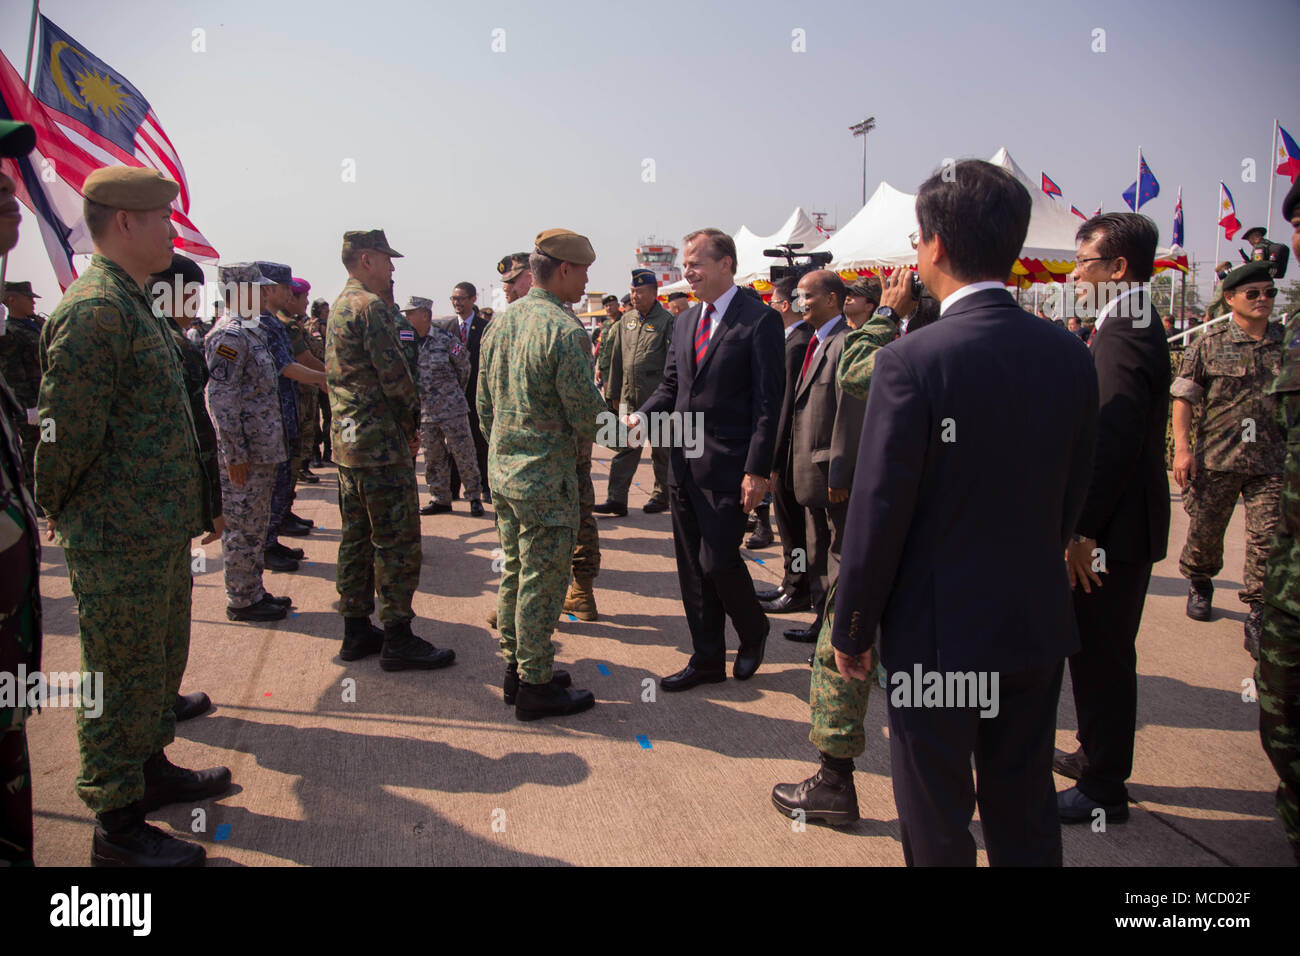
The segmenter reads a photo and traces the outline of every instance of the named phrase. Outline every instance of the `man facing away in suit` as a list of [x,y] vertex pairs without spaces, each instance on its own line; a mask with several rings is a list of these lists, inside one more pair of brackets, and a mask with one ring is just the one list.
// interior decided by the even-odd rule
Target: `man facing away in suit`
[[[942,320],[904,337],[877,352],[848,514],[832,640],[837,671],[856,680],[868,680],[876,644],[889,674],[888,710],[892,781],[908,865],[975,865],[977,849],[969,828],[977,801],[991,865],[1060,865],[1063,856],[1051,768],[1056,713],[1065,657],[1079,648],[1063,553],[1078,519],[1089,484],[1097,417],[1097,384],[1090,357],[1067,332],[1020,309],[1004,286],[1027,233],[1032,198],[1011,173],[985,162],[966,159],[935,172],[921,187],[916,202],[918,275],[939,303]],[[970,770],[973,755],[979,793]]]
[[1088,494],[1066,554],[1081,647],[1069,660],[1081,747],[1073,756],[1058,756],[1053,765],[1064,776],[1077,778],[1078,785],[1057,794],[1061,823],[1092,823],[1100,807],[1108,824],[1127,821],[1129,813],[1125,782],[1132,772],[1137,696],[1136,641],[1153,564],[1165,556],[1170,520],[1169,485],[1163,457],[1171,375],[1167,341],[1144,286],[1152,275],[1158,237],[1156,224],[1139,213],[1112,213],[1095,217],[1080,227],[1073,280],[1079,300],[1093,299],[1098,312],[1090,347],[1098,379],[1100,407],[1095,455]]
[[702,229],[684,237],[683,273],[699,302],[676,318],[663,380],[640,411],[626,418],[630,427],[640,417],[672,412],[682,421],[698,424],[701,439],[688,459],[683,442],[672,442],[669,475],[671,511],[679,579],[694,651],[685,669],[660,681],[664,691],[682,691],[701,684],[725,681],[725,623],[729,616],[741,642],[732,671],[738,681],[752,677],[762,662],[769,625],[754,593],[753,582],[739,550],[747,515],[761,502],[769,487],[784,380],[782,327],[778,315],[759,300],[740,294],[734,282],[737,254],[733,240],[719,229]]
[[[482,501],[491,503],[491,492],[487,476],[487,460],[488,444],[482,432],[476,407],[477,383],[480,364],[481,339],[487,324],[476,305],[477,291],[473,284],[467,281],[456,284],[450,298],[455,315],[453,319],[442,320],[442,324],[457,337],[470,354],[471,374],[465,389],[469,412],[471,435],[474,441],[482,485]],[[459,472],[453,460],[451,464],[451,495],[458,499],[461,485]]]

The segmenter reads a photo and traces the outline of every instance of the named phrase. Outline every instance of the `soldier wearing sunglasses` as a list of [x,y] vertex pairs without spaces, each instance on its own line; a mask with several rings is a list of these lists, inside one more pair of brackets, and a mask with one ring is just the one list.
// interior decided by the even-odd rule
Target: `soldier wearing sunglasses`
[[[1277,291],[1267,263],[1250,262],[1230,272],[1223,281],[1225,304],[1233,311],[1230,319],[1211,329],[1185,350],[1177,377],[1173,383],[1174,478],[1183,489],[1183,501],[1190,520],[1187,540],[1180,557],[1180,572],[1191,581],[1186,614],[1194,620],[1207,621],[1211,615],[1213,578],[1223,567],[1223,537],[1238,498],[1244,498],[1247,536],[1243,589],[1238,596],[1250,608],[1245,627],[1245,648],[1257,659],[1262,624],[1264,565],[1279,518],[1285,439],[1277,420],[1277,397],[1266,393],[1281,368],[1284,335],[1280,324],[1269,322]],[[1192,412],[1198,406],[1202,411],[1193,452],[1189,439]]]

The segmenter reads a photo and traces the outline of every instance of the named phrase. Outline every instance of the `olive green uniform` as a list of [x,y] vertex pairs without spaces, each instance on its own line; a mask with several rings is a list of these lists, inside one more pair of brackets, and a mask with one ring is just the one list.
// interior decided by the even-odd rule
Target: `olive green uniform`
[[[602,344],[606,337],[611,338],[607,396],[613,404],[626,406],[628,414],[640,408],[651,396],[661,382],[670,348],[674,318],[656,301],[644,316],[635,310],[626,314],[602,336]],[[641,445],[621,448],[615,455],[610,465],[607,500],[626,506],[630,486],[641,457]],[[667,502],[667,474],[670,449],[666,444],[651,448],[654,478],[653,501]]]

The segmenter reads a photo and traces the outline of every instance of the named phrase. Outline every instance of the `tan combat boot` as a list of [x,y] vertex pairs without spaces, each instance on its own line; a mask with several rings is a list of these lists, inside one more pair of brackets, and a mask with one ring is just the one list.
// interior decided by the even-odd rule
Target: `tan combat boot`
[[564,611],[575,615],[580,621],[596,621],[598,616],[592,578],[575,576],[568,589],[563,607]]

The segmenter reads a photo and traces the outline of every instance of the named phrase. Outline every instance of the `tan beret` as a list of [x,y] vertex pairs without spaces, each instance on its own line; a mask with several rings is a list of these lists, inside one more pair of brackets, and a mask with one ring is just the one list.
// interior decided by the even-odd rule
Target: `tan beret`
[[84,179],[82,194],[85,199],[111,208],[135,211],[150,210],[169,206],[178,194],[180,185],[155,170],[138,167],[114,166],[97,168]]
[[586,237],[566,229],[556,229],[544,230],[535,238],[535,246],[537,251],[559,260],[582,266],[589,265],[595,260],[596,256],[590,242]]

